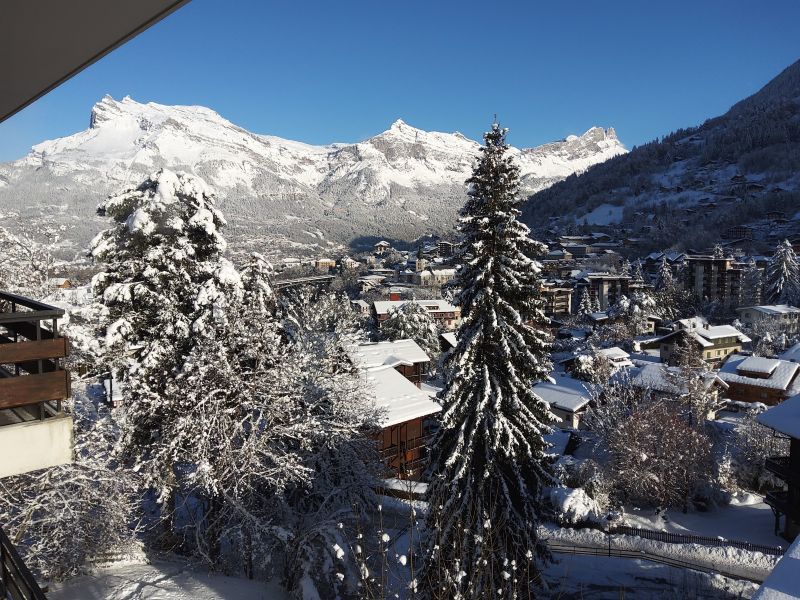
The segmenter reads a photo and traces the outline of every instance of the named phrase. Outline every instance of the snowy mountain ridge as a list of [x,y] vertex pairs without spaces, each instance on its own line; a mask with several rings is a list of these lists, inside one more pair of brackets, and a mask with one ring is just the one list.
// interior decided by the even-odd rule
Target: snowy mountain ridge
[[[480,145],[459,133],[427,132],[397,119],[386,131],[360,142],[312,145],[247,131],[207,108],[199,106],[169,106],[153,103],[139,103],[128,97],[118,101],[107,95],[92,108],[89,128],[76,134],[36,144],[25,158],[0,166],[0,209],[20,206],[18,201],[9,206],[8,199],[23,197],[23,206],[41,208],[43,198],[52,197],[54,206],[66,205],[80,213],[96,205],[108,193],[137,184],[147,174],[163,166],[198,174],[219,192],[222,207],[235,228],[252,240],[276,239],[293,248],[347,244],[355,237],[372,235],[405,239],[450,230],[458,207],[463,203],[464,181],[469,176]],[[521,168],[523,191],[530,194],[597,163],[626,152],[613,130],[594,127],[583,134],[534,148],[512,150]],[[55,190],[60,190],[66,198],[56,199]],[[86,193],[94,194],[89,203]]]

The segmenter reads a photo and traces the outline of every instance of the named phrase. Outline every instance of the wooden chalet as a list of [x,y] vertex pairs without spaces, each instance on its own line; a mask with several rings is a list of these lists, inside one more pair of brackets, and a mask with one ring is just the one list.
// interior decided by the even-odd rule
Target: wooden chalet
[[63,412],[63,403],[70,395],[70,375],[61,363],[68,353],[68,340],[59,333],[58,321],[64,314],[63,310],[13,294],[0,292],[0,457],[0,477],[18,474],[71,462],[73,453],[73,425],[71,417]]
[[[766,459],[765,468],[785,483],[784,487],[767,493],[765,500],[772,509],[775,516],[775,532],[790,541],[800,534],[800,395],[795,395],[782,403],[760,414],[757,418],[760,423],[789,439],[789,455],[772,456]],[[780,531],[780,521],[783,516],[783,531]]]
[[347,351],[353,364],[360,369],[373,395],[376,406],[382,410],[380,433],[376,436],[379,452],[387,467],[387,475],[398,479],[419,480],[423,470],[430,438],[427,420],[441,410],[441,406],[433,399],[431,394],[420,389],[422,379],[428,368],[429,358],[413,340],[399,340],[394,342],[384,342],[357,344],[350,346]]

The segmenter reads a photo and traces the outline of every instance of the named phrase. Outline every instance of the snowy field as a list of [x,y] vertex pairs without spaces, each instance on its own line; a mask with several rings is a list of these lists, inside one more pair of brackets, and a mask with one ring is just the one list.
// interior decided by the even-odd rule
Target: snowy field
[[276,585],[239,578],[203,573],[177,562],[157,562],[153,564],[136,564],[118,563],[103,569],[97,569],[92,574],[75,578],[64,583],[51,586],[47,600],[279,600],[288,600],[288,596]]
[[598,206],[590,212],[576,220],[581,223],[585,222],[591,225],[608,225],[620,223],[623,216],[624,206],[617,206],[605,203]]

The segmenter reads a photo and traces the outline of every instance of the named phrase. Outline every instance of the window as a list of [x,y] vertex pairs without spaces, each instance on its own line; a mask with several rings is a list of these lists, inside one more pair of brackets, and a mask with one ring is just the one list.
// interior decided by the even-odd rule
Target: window
[[711,358],[711,352],[709,351],[707,352],[706,353],[706,358]]

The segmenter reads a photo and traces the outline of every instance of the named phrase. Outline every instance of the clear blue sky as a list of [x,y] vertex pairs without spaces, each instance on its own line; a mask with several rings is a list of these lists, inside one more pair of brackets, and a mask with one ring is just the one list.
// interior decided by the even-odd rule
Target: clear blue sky
[[195,0],[0,126],[0,161],[16,159],[41,140],[67,135],[88,127],[90,107],[105,94],[161,103],[206,105],[245,129],[313,143],[360,140],[385,130],[397,117],[426,130],[459,131],[477,140],[496,112],[511,132],[511,143],[530,147],[596,126],[613,126],[628,147],[723,113],[733,103],[755,91],[800,56],[800,1],[788,0],[558,1],[487,2],[467,0],[337,1]]

